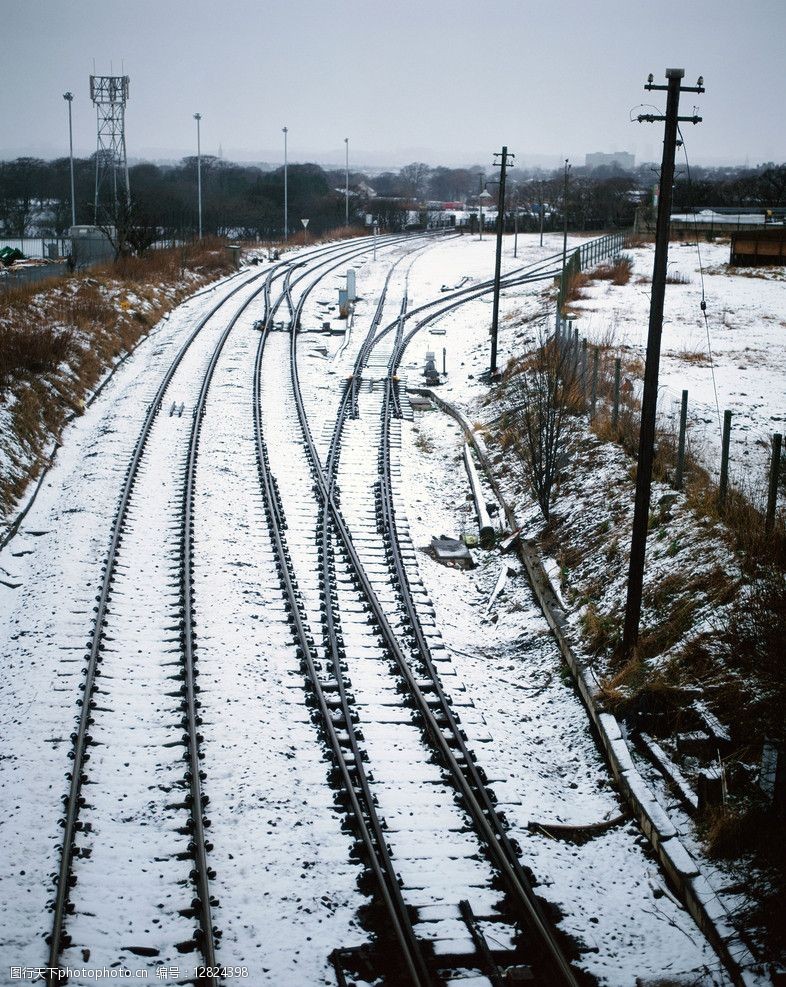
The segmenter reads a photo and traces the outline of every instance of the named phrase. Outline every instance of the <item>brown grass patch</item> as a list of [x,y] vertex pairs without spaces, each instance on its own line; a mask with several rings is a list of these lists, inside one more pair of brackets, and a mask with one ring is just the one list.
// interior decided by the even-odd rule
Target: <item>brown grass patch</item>
[[74,336],[73,329],[54,329],[50,327],[35,327],[30,330],[14,326],[0,330],[0,387],[12,378],[24,374],[38,374],[54,368],[71,357],[74,350]]
[[623,254],[616,258],[612,262],[601,264],[593,270],[591,275],[593,279],[611,281],[613,285],[620,286],[627,284],[631,278],[633,266],[633,258]]
[[682,351],[674,354],[675,358],[692,365],[703,367],[711,366],[711,360],[706,352],[698,351]]
[[[0,511],[5,514],[39,470],[44,447],[60,433],[69,413],[80,413],[86,396],[115,358],[131,349],[160,317],[205,283],[231,270],[231,259],[223,240],[213,239],[176,249],[151,251],[143,258],[124,258],[117,263],[91,269],[90,273],[18,287],[0,296],[0,402],[12,398],[11,428],[15,439],[4,443],[9,459],[22,458],[9,464],[9,475],[0,476]],[[128,301],[129,293],[147,302],[145,310]]]
[[584,642],[590,654],[597,656],[607,654],[619,644],[621,627],[618,619],[609,614],[602,614],[594,603],[589,603],[581,618],[581,625],[584,636]]
[[587,297],[584,289],[590,283],[591,279],[590,275],[581,271],[569,274],[566,286],[565,299],[565,304],[568,305],[573,302],[583,299]]

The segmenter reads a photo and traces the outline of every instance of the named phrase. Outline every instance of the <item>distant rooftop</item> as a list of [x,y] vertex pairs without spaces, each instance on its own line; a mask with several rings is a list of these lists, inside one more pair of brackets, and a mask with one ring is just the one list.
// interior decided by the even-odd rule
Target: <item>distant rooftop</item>
[[596,152],[585,155],[585,166],[590,170],[602,167],[612,167],[616,166],[624,170],[632,170],[635,165],[635,155],[628,152]]

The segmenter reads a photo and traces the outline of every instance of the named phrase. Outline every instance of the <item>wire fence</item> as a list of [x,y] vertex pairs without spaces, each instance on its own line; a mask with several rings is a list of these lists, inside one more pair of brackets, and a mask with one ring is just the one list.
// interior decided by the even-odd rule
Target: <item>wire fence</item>
[[604,259],[616,257],[622,251],[627,234],[623,232],[616,232],[586,242],[579,247],[572,250],[567,256],[560,281],[557,306],[558,318],[560,313],[564,310],[565,301],[571,279],[586,268],[595,264]]
[[53,260],[67,257],[71,251],[71,239],[67,237],[47,236],[40,237],[28,237],[16,238],[0,237],[0,250],[6,247],[19,250],[27,258]]
[[[689,391],[683,389],[678,408],[672,399],[672,413],[660,414],[656,434],[656,447],[663,479],[679,491],[691,476],[714,489],[713,496],[719,512],[724,514],[732,500],[745,501],[761,518],[760,522],[767,532],[784,522],[784,499],[786,480],[782,433],[772,433],[766,438],[767,456],[756,469],[749,463],[741,464],[735,472],[731,440],[734,427],[734,413],[729,409],[724,411],[721,445],[708,460],[701,431],[696,438],[691,434],[695,427],[688,419]],[[633,456],[638,452],[642,386],[640,361],[624,361],[610,347],[591,343],[580,335],[574,319],[562,317],[558,309],[553,339],[562,354],[561,362],[577,389],[579,405],[593,423],[601,436],[618,442]]]

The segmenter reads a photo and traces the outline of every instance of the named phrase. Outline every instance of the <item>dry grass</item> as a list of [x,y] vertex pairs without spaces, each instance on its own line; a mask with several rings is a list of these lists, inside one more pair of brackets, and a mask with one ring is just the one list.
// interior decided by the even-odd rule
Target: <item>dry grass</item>
[[744,570],[754,576],[764,569],[773,568],[781,572],[786,572],[786,524],[783,514],[777,515],[772,531],[765,531],[763,513],[753,504],[751,492],[740,490],[730,485],[723,508],[719,505],[717,488],[714,481],[706,471],[694,463],[691,469],[686,489],[689,505],[699,516],[718,523],[718,529],[725,537],[739,558]]
[[[685,455],[684,488],[688,497],[688,504],[698,517],[719,525],[719,533],[724,533],[731,548],[741,556],[744,569],[755,572],[759,565],[774,565],[786,572],[786,519],[783,511],[777,516],[773,532],[765,533],[761,502],[763,487],[759,490],[736,488],[730,485],[723,510],[719,507],[716,482],[701,462],[701,451],[692,440],[689,429]],[[598,407],[590,426],[599,439],[618,443],[632,459],[638,455],[641,403],[635,396],[634,382],[643,378],[644,368],[641,359],[627,357],[623,352],[618,422],[613,422],[612,410],[614,385],[614,340],[612,335],[599,343]],[[659,423],[656,435],[653,475],[656,480],[672,484],[676,476],[678,452],[678,423],[676,417],[668,423]],[[705,365],[708,359],[702,351],[679,353],[679,358],[694,364]]]
[[69,360],[74,351],[74,333],[72,329],[54,329],[50,327],[41,327],[32,331],[13,326],[0,331],[0,388],[14,378],[24,374],[39,374],[55,368],[61,363]]
[[690,708],[689,690],[683,682],[660,669],[654,669],[637,651],[630,659],[618,661],[616,670],[612,669],[608,677],[602,680],[600,688],[605,707],[621,718],[645,716],[648,731],[660,737],[694,727],[693,715]]
[[583,289],[591,282],[591,276],[585,272],[576,272],[569,275],[566,286],[565,297],[565,306],[569,305],[573,302],[586,298],[586,294]]
[[712,365],[712,361],[707,353],[702,351],[698,351],[682,350],[674,355],[677,359],[695,366],[704,367],[708,367]]
[[[181,248],[153,251],[141,258],[124,258],[116,264],[93,268],[89,274],[17,287],[0,297],[0,402],[10,401],[13,438],[5,437],[4,446],[11,460],[11,474],[0,476],[0,512],[6,513],[40,469],[43,449],[61,430],[70,412],[80,413],[85,398],[114,359],[131,349],[160,317],[203,284],[231,270],[231,259],[223,240],[208,240]],[[143,304],[128,301],[130,294]]]
[[596,656],[608,654],[616,648],[619,642],[621,629],[619,620],[608,614],[602,614],[594,603],[590,603],[585,609],[581,619],[581,624],[584,637],[584,642],[590,654]]
[[628,255],[621,254],[611,262],[600,265],[593,270],[591,275],[593,279],[611,281],[611,283],[617,286],[621,286],[627,284],[631,278],[633,266],[633,258]]
[[786,843],[783,839],[783,820],[765,806],[754,792],[744,798],[734,800],[722,806],[708,810],[701,826],[702,834],[709,854],[715,858],[743,862],[740,874],[748,900],[753,902],[741,918],[746,924],[764,929],[766,943],[773,956],[786,949],[786,895],[782,892],[786,884]]

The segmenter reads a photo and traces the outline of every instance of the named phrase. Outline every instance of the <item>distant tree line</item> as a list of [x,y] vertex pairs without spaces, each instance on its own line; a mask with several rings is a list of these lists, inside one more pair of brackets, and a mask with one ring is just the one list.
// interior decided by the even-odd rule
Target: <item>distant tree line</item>
[[[508,229],[516,209],[520,230],[538,229],[542,215],[545,230],[561,228],[566,207],[569,229],[587,231],[631,226],[637,204],[650,197],[659,175],[653,166],[642,166],[629,173],[614,167],[593,170],[577,167],[571,171],[566,204],[562,171],[512,169],[509,175],[506,205]],[[361,225],[368,213],[385,229],[401,229],[416,210],[422,218],[430,204],[441,202],[474,203],[485,188],[496,204],[498,172],[478,166],[467,168],[434,167],[415,161],[395,171],[350,174],[350,221]],[[203,228],[204,233],[266,239],[281,238],[283,227],[284,168],[266,169],[202,156]],[[175,164],[138,163],[129,169],[133,210],[122,217],[101,215],[99,223],[124,222],[134,234],[128,238],[128,248],[138,252],[155,239],[193,237],[197,227],[197,158],[188,157]],[[69,159],[20,158],[0,163],[0,236],[65,235],[71,223]],[[786,206],[786,165],[767,164],[757,168],[713,169],[694,167],[690,173],[677,171],[674,209],[715,206],[766,207]],[[309,234],[344,225],[344,170],[326,170],[315,164],[293,164],[288,167],[288,209],[290,232],[300,233],[300,218],[309,218]],[[77,222],[94,222],[95,160],[75,159]]]
[[681,170],[675,178],[674,203],[675,211],[690,208],[727,207],[781,208],[786,206],[786,165],[769,162],[757,168],[725,169],[710,169],[693,166],[689,175],[687,169]]

